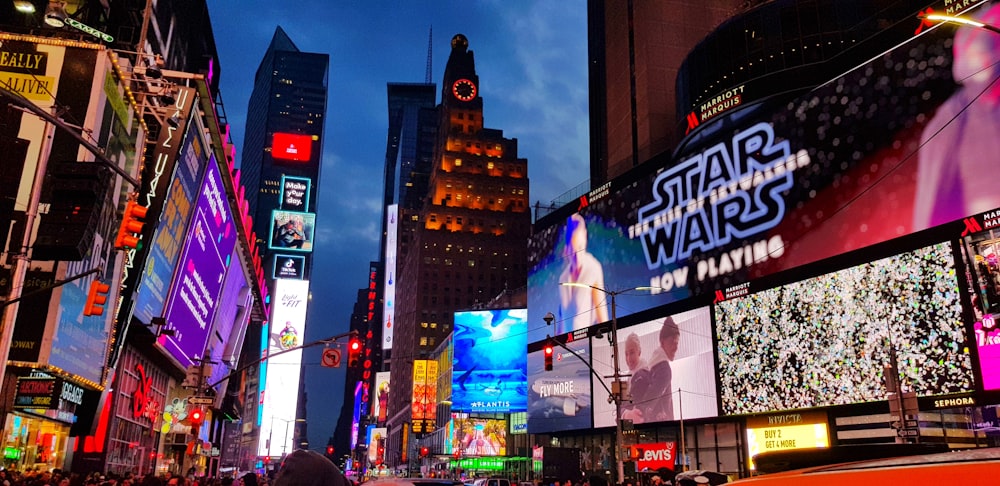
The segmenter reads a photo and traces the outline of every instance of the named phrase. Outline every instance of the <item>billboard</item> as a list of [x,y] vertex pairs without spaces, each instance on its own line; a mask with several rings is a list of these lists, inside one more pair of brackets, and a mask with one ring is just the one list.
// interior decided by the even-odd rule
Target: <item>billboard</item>
[[973,391],[973,374],[959,296],[951,243],[942,243],[718,303],[716,309],[719,369],[727,371],[720,375],[722,412],[726,414],[745,414],[886,400],[882,371],[889,362],[889,348],[896,348],[902,382],[919,396]]
[[272,210],[271,236],[268,247],[273,250],[309,252],[313,250],[316,213]]
[[304,212],[309,210],[309,202],[312,180],[305,177],[295,177],[282,174],[281,182],[282,191],[280,209]]
[[387,438],[387,429],[383,427],[379,428],[371,427],[370,426],[366,444],[368,448],[368,457],[369,463],[378,465],[383,463],[384,461],[385,442]]
[[452,414],[452,420],[454,427],[451,450],[458,451],[465,457],[486,456],[506,456],[507,448],[507,420],[471,417],[467,414]]
[[824,447],[828,447],[830,443],[827,417],[825,413],[817,412],[748,417],[746,432],[747,436],[748,458],[747,465],[751,471],[756,469],[752,458],[761,453],[778,450],[801,449]]
[[273,261],[272,274],[272,279],[305,279],[305,255],[292,255],[276,254]]
[[160,335],[158,341],[183,367],[187,367],[203,355],[220,294],[231,260],[237,237],[237,232],[226,195],[221,172],[212,154],[209,159],[190,225],[182,247],[181,255],[166,309],[166,324],[163,329],[173,331],[173,335]]
[[438,364],[437,360],[414,360],[413,367],[413,386],[411,400],[411,415],[413,430],[415,432],[432,431],[436,422]]
[[398,205],[391,205],[387,208],[385,260],[384,292],[382,338],[382,350],[391,349],[392,345],[395,302],[396,258],[398,223]]
[[572,353],[556,345],[552,371],[545,371],[543,351],[539,350],[528,354],[528,380],[530,385],[527,391],[528,411],[528,433],[533,434],[589,428],[592,426],[591,374],[588,365],[591,359],[588,339],[583,339],[565,343]]
[[[263,392],[263,415],[261,419],[257,455],[273,457],[293,452],[293,436],[299,392],[299,381],[302,362],[302,352],[300,348],[267,359],[266,387]],[[294,348],[301,345],[305,331],[309,285],[308,280],[276,280],[268,340],[268,356]]]
[[311,159],[312,136],[300,134],[284,133],[274,133],[272,141],[272,155],[273,159],[286,160],[300,162],[307,162]]
[[[643,323],[618,330],[621,374],[626,375],[632,400],[622,404],[622,418],[637,424],[685,419],[716,417],[718,413],[710,308],[705,307],[659,318]],[[602,377],[612,376],[614,372],[610,333],[607,340],[594,338],[592,365],[596,374]],[[605,400],[594,400],[594,427],[615,426],[615,406]],[[605,388],[592,376],[594,390],[601,396]],[[607,387],[611,388],[611,378],[604,378]]]
[[[600,310],[602,297],[581,288],[560,287],[559,283],[572,281],[614,291],[648,285],[660,289],[658,294],[634,292],[618,296],[619,318],[696,295],[705,294],[883,242],[1000,207],[1000,194],[982,174],[991,172],[1000,149],[1000,139],[994,136],[999,105],[972,101],[981,92],[996,94],[1000,87],[989,84],[998,69],[975,52],[999,53],[997,34],[959,26],[956,36],[967,40],[953,45],[951,28],[931,29],[810,91],[727,112],[706,123],[673,156],[665,155],[593,192],[547,219],[552,225],[538,230],[529,243],[529,322],[538,322],[546,312],[558,312],[556,332],[568,332],[607,319]],[[530,332],[529,343],[544,339],[545,329]]]
[[637,471],[657,471],[663,468],[670,470],[674,470],[677,454],[676,442],[659,442],[657,443],[644,443],[633,446],[636,459],[636,467]]
[[996,237],[992,229],[1000,225],[1000,210],[989,212],[979,216],[966,219],[967,233],[961,242],[961,253],[966,271],[965,279],[967,283],[974,320],[973,327],[973,337],[979,357],[979,369],[984,390],[1000,390],[1000,323],[998,319],[1000,312],[1000,238]]
[[507,413],[527,410],[527,309],[522,309],[454,312],[452,367],[452,410],[467,412],[496,412]]
[[202,172],[208,161],[208,153],[198,132],[197,123],[191,123],[181,151],[181,160],[175,166],[156,227],[140,277],[137,292],[134,299],[133,316],[144,324],[149,324],[153,318],[163,316],[164,305],[167,299],[176,265],[187,234],[187,229],[193,210],[202,176]]
[[390,372],[377,372],[375,380],[376,399],[373,408],[373,415],[377,423],[384,423],[386,419],[388,400],[390,389]]

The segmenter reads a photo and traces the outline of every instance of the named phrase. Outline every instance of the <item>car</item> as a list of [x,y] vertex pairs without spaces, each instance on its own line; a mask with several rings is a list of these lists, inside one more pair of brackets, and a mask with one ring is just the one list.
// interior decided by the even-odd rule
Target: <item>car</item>
[[1000,448],[994,447],[928,454],[923,454],[889,458],[861,460],[774,473],[743,479],[730,483],[739,486],[787,486],[807,484],[811,486],[884,486],[888,484],[907,485],[911,484],[981,486],[997,484],[997,474],[1000,470]]
[[474,481],[474,486],[511,486],[510,481],[505,478],[481,478]]
[[399,478],[380,478],[366,482],[361,486],[464,486],[464,482],[443,478],[408,478],[403,477]]

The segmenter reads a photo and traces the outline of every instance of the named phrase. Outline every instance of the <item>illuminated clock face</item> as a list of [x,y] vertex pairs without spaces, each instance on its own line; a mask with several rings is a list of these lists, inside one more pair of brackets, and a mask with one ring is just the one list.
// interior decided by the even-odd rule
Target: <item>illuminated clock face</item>
[[453,95],[458,99],[462,101],[470,101],[476,97],[477,90],[475,85],[472,81],[463,78],[454,82],[453,87]]

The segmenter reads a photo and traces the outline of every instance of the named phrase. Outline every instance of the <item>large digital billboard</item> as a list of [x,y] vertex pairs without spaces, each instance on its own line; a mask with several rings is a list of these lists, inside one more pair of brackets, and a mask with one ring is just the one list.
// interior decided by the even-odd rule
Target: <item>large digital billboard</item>
[[452,443],[450,448],[452,452],[459,451],[466,457],[489,456],[506,456],[507,448],[507,424],[506,420],[472,417],[464,413],[452,414],[453,430]]
[[289,251],[312,252],[313,248],[316,219],[315,213],[274,210],[272,214],[271,233],[269,248],[273,250]]
[[452,373],[452,410],[466,412],[515,412],[527,410],[527,319],[527,309],[511,309],[458,312],[454,313]]
[[[708,294],[764,276],[833,257],[1000,207],[1000,194],[985,175],[995,167],[1000,141],[995,135],[1000,105],[975,99],[980,93],[997,96],[995,55],[1000,36],[981,29],[959,27],[956,35],[962,42],[951,42],[952,28],[933,28],[810,91],[732,110],[704,124],[672,155],[666,154],[600,188],[543,221],[529,244],[529,322],[538,322],[547,311],[556,314],[555,332],[562,334],[609,318],[600,310],[605,298],[584,288],[559,286],[564,282],[575,282],[614,291],[644,286],[657,287],[657,294],[639,291],[618,295],[618,318],[693,296]],[[544,340],[546,330],[530,331],[529,342]]]
[[718,303],[716,309],[719,361],[722,411],[726,414],[746,414],[877,401],[886,399],[883,370],[889,363],[889,349],[896,349],[902,383],[919,396],[973,391],[973,374],[960,301],[951,243],[943,243]]
[[[622,404],[622,418],[630,420],[637,424],[644,423],[715,417],[718,413],[712,333],[711,313],[707,306],[699,309],[663,317],[654,320],[618,330],[620,373],[626,376],[631,401]],[[602,377],[613,376],[613,360],[610,339],[599,339],[595,337],[592,343],[593,351],[592,365],[596,374]],[[594,403],[594,427],[615,426],[615,406],[606,400],[596,399]],[[605,397],[608,391],[592,375],[594,396]],[[602,378],[610,389],[611,378]]]
[[384,288],[382,336],[382,350],[392,349],[393,329],[395,303],[395,286],[397,274],[396,261],[397,236],[398,228],[398,205],[389,205],[386,212],[386,236]]
[[413,385],[411,399],[411,416],[413,432],[419,432],[432,431],[436,422],[438,366],[437,360],[413,360]]
[[190,225],[183,246],[180,260],[166,309],[166,324],[163,330],[171,330],[173,334],[160,334],[158,341],[183,367],[187,367],[203,355],[221,290],[230,264],[237,237],[236,227],[233,220],[218,164],[213,154],[209,159]]
[[565,343],[570,352],[558,346],[555,347],[552,370],[545,372],[543,351],[539,350],[528,354],[528,416],[528,433],[533,434],[590,428],[592,424],[591,376],[588,364],[591,358],[589,340],[584,339]]
[[377,423],[384,423],[387,417],[387,413],[388,399],[390,391],[390,372],[377,372],[375,380],[376,399],[374,401],[372,412],[373,417]]
[[305,162],[309,161],[311,157],[312,139],[311,135],[287,133],[282,133],[278,132],[273,134],[272,143],[272,149],[271,154],[274,159],[286,160],[300,162]]
[[257,455],[273,457],[294,451],[293,438],[299,390],[302,351],[298,348],[276,356],[274,354],[300,346],[305,332],[309,285],[309,280],[276,280],[268,340],[268,352],[266,386],[263,392],[263,403]]
[[180,159],[174,167],[173,175],[170,179],[170,187],[163,205],[142,271],[134,301],[133,316],[144,324],[149,324],[154,317],[162,317],[177,262],[184,242],[196,199],[204,168],[207,164],[208,154],[197,131],[197,123],[191,123],[181,152]]
[[1000,226],[1000,209],[965,219],[967,231],[962,241],[962,257],[966,271],[965,280],[968,284],[968,288],[974,321],[973,326],[973,338],[978,352],[981,377],[984,390],[1000,390],[1000,323],[998,319],[1000,315],[1000,235],[994,228]]

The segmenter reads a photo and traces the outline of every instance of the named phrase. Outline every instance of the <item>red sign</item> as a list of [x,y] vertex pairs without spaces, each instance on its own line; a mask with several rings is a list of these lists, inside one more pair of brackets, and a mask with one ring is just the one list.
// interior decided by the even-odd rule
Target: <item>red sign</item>
[[639,444],[632,447],[638,452],[637,465],[638,471],[649,470],[655,471],[662,467],[673,471],[675,466],[676,448],[676,442],[662,442],[660,443],[655,443]]
[[312,137],[307,135],[284,133],[275,133],[273,137],[272,148],[272,158],[279,159],[297,161],[310,161]]
[[133,394],[133,418],[140,418],[145,417],[155,423],[159,412],[159,403],[152,397],[152,379],[146,376],[144,368],[140,363],[135,366],[139,382]]

